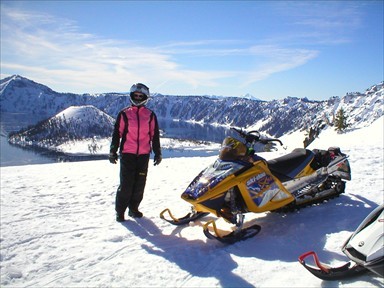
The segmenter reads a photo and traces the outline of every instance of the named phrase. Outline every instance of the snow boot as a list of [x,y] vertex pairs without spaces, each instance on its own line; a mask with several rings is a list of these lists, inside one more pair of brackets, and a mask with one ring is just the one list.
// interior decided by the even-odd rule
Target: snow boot
[[135,218],[139,218],[143,217],[143,213],[138,210],[129,210],[128,215],[131,217]]
[[119,222],[124,222],[125,221],[124,214],[120,214],[116,213],[116,221]]

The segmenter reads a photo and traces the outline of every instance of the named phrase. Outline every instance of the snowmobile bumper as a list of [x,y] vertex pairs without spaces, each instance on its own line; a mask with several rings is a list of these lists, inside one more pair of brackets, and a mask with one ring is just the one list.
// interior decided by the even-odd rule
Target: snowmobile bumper
[[[331,267],[319,261],[318,257],[316,253],[311,251],[301,255],[298,259],[301,264],[311,273],[315,276],[323,280],[340,280],[352,277],[354,277],[369,271],[369,270],[364,267],[357,264],[351,261],[344,264],[339,267]],[[312,256],[314,261],[315,266],[308,265],[305,261],[305,259],[310,256]]]

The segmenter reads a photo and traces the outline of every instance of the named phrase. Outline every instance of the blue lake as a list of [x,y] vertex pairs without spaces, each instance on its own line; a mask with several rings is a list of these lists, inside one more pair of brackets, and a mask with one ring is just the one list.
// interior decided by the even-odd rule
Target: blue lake
[[0,152],[1,167],[10,166],[36,164],[53,163],[58,161],[56,157],[51,157],[41,152],[36,151],[31,149],[24,149],[14,145],[8,143],[7,137],[1,135],[1,148]]
[[[69,157],[62,154],[53,153],[48,151],[22,148],[21,147],[9,144],[6,135],[11,131],[16,131],[27,126],[26,123],[31,120],[25,118],[25,115],[7,114],[3,112],[1,119],[1,140],[0,161],[1,167],[23,165],[38,164],[53,163],[61,161],[77,161],[95,159],[101,159],[106,158],[106,156],[92,157]],[[164,137],[201,141],[207,141],[221,143],[224,138],[231,133],[229,129],[221,127],[216,127],[208,125],[202,125],[187,123],[186,122],[159,120],[159,127],[164,133]]]

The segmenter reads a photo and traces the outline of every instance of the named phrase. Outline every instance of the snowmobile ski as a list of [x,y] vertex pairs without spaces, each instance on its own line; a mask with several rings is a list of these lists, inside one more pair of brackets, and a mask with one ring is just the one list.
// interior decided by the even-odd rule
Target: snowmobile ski
[[[214,239],[226,244],[232,244],[236,242],[244,240],[252,237],[259,233],[262,227],[256,224],[246,228],[242,228],[243,221],[244,217],[243,216],[241,223],[241,225],[237,225],[237,229],[226,235],[220,235],[217,228],[214,220],[211,220],[206,223],[203,227],[203,231],[206,237],[210,239]],[[211,224],[212,226],[215,234],[211,233],[208,228]]]
[[[311,273],[315,276],[323,280],[340,280],[358,276],[359,275],[368,272],[369,270],[362,266],[357,264],[350,261],[346,263],[339,267],[331,267],[319,261],[318,257],[316,253],[312,251],[305,253],[299,257],[299,262]],[[314,262],[317,267],[306,264],[305,259],[310,256],[313,256]]]
[[[160,213],[160,218],[174,225],[184,225],[203,217],[209,214],[210,213],[202,212],[198,212],[194,211],[190,212],[186,215],[184,217],[178,218],[174,217],[170,210],[167,208]],[[171,219],[168,219],[163,215],[167,212]]]

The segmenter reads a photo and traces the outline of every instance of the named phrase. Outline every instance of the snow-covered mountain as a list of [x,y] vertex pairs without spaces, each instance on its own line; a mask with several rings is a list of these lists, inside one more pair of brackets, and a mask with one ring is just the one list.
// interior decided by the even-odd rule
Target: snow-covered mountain
[[86,100],[83,96],[70,93],[59,93],[54,91],[48,87],[18,75],[15,75],[1,80],[0,89],[0,94],[1,112],[24,113],[34,115],[34,122],[29,124],[36,124],[39,120],[44,120],[71,106],[85,105]]
[[[278,137],[299,130],[308,130],[312,127],[322,127],[332,124],[334,116],[339,109],[343,108],[349,118],[350,130],[367,126],[383,115],[384,91],[384,82],[368,88],[364,93],[357,92],[349,93],[342,97],[334,97],[324,101],[312,101],[306,98],[288,97],[284,99],[269,101],[263,101],[246,97],[171,96],[157,93],[153,94],[148,104],[157,114],[159,119],[173,119],[211,125],[234,126],[250,129],[256,129],[271,136]],[[18,75],[15,75],[1,80],[0,101],[2,113],[25,113],[32,117],[29,124],[35,124],[39,121],[44,120],[57,114],[71,106],[78,106],[91,105],[115,118],[119,111],[130,104],[128,95],[120,93],[109,93],[92,95],[88,94],[81,95],[69,93],[58,93],[45,86]]]
[[31,127],[23,130],[17,133],[10,134],[9,141],[13,144],[24,146],[32,146],[50,149],[67,142],[98,137],[101,138],[105,138],[110,137],[113,129],[114,121],[112,117],[101,111],[93,106],[71,106],[58,114]]

